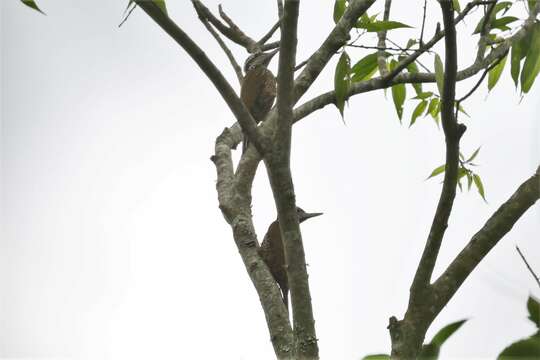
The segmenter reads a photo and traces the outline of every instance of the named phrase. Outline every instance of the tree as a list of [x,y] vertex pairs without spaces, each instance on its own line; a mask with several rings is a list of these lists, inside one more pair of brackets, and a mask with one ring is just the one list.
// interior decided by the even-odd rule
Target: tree
[[[279,89],[277,107],[260,127],[256,127],[253,119],[218,69],[193,41],[168,16],[163,2],[133,1],[189,53],[217,88],[239,122],[227,129],[216,140],[216,151],[213,158],[218,174],[218,192],[220,208],[231,229],[247,270],[259,294],[276,354],[279,358],[317,358],[318,352],[303,246],[295,210],[296,206],[289,159],[292,124],[326,105],[335,103],[343,115],[345,101],[352,96],[373,90],[390,88],[398,115],[402,118],[406,84],[414,84],[419,102],[414,113],[418,115],[428,112],[436,117],[440,115],[446,143],[446,162],[432,174],[445,173],[440,199],[421,260],[412,285],[408,308],[402,320],[391,318],[389,326],[392,342],[392,353],[395,358],[413,358],[420,350],[427,330],[435,318],[482,259],[510,229],[520,217],[538,198],[538,171],[520,186],[515,193],[488,221],[439,278],[432,282],[432,275],[460,179],[467,179],[484,196],[482,181],[467,165],[474,157],[460,159],[459,143],[467,128],[458,121],[457,110],[469,94],[458,99],[455,95],[455,82],[482,73],[480,82],[487,76],[490,89],[495,85],[510,50],[513,79],[519,79],[523,92],[528,92],[538,71],[538,52],[535,46],[538,6],[531,2],[528,18],[510,36],[494,37],[490,30],[505,30],[511,19],[500,15],[511,5],[487,1],[473,1],[461,10],[449,1],[440,1],[444,26],[428,41],[424,43],[422,30],[418,41],[397,48],[397,54],[388,54],[395,49],[386,45],[386,31],[406,26],[389,20],[391,1],[386,1],[383,19],[370,18],[365,14],[375,1],[337,1],[334,12],[335,28],[304,66],[299,68],[300,75],[294,80],[298,2],[287,0],[281,9],[281,38],[279,44],[266,42],[279,25],[274,27],[261,41],[255,41],[242,32],[226,14],[221,12],[222,21],[218,19],[199,1],[192,1],[199,17],[218,40],[218,31],[250,52],[280,46],[278,79]],[[293,326],[281,301],[279,291],[268,270],[257,254],[257,238],[251,218],[251,185],[260,160],[265,162],[274,195],[284,241],[291,285]],[[474,64],[458,72],[455,25],[477,7],[484,7],[486,11],[479,29],[479,50]],[[336,73],[335,90],[316,97],[293,109],[294,105],[308,89],[333,56],[341,51]],[[373,56],[361,59],[356,67],[350,65],[350,58],[342,48],[358,46],[348,36],[354,27],[378,34],[379,40]],[[434,73],[420,73],[413,64],[443,37],[445,44],[445,63],[436,56]],[[254,146],[248,150],[234,169],[231,152],[241,140],[241,129],[247,133]],[[422,91],[420,83],[437,83],[440,95]],[[530,44],[528,53],[523,54],[524,43]],[[369,79],[377,69],[381,76]],[[524,58],[523,68],[520,73],[520,62]],[[220,39],[220,46],[227,49]]]

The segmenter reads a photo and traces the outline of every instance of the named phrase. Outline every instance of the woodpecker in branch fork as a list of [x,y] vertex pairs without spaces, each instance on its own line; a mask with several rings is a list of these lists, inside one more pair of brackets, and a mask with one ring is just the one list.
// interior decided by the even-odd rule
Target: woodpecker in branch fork
[[[261,52],[256,53],[248,57],[244,65],[245,76],[241,88],[241,99],[257,123],[263,120],[272,107],[276,96],[277,88],[276,78],[267,67],[273,57],[278,51],[277,49],[273,51],[265,53]],[[243,153],[247,148],[248,144],[246,135],[244,132]]]
[[[283,244],[278,220],[271,223],[259,249],[259,253],[261,257],[267,265],[275,280],[281,289],[285,306],[288,308],[288,292],[289,290],[287,272]],[[310,218],[322,215],[322,213],[307,213],[297,206],[297,214],[299,222],[300,223]]]

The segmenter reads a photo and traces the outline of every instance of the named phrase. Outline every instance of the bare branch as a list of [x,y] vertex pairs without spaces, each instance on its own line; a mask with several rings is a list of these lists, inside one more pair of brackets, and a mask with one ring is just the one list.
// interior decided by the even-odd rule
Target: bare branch
[[491,16],[495,8],[497,1],[493,1],[491,4],[487,4],[487,9],[484,16],[482,21],[482,25],[480,35],[478,42],[478,47],[476,59],[479,62],[484,56],[487,44],[489,40],[488,37],[489,31],[491,27]]
[[476,233],[465,247],[456,257],[439,278],[432,284],[435,295],[433,298],[437,300],[435,304],[437,312],[445,306],[465,280],[488,253],[511,229],[525,212],[540,198],[540,166],[534,175],[521,184],[515,193],[495,212],[481,229]]
[[279,28],[281,23],[281,19],[274,24],[274,25],[268,32],[268,33],[263,36],[257,43],[259,46],[263,46],[273,35],[278,28]]
[[411,287],[410,302],[420,301],[429,285],[432,274],[451,212],[456,192],[459,161],[459,141],[466,128],[463,124],[458,124],[454,115],[455,89],[457,78],[457,52],[456,35],[452,4],[451,0],[441,0],[440,4],[443,15],[445,34],[445,63],[443,91],[441,95],[441,120],[446,142],[446,167],[442,190],[428,238],[419,264]]
[[419,41],[420,47],[423,47],[423,38],[425,26],[426,17],[427,1],[428,0],[424,0],[423,11],[422,21],[421,30]]
[[251,53],[257,49],[257,42],[248,36],[237,26],[232,21],[223,11],[221,7],[219,7],[220,15],[225,19],[229,26],[226,25],[211,13],[209,9],[199,0],[192,0],[192,3],[199,17],[202,17],[206,19],[221,32],[221,33],[232,41],[245,48]]
[[526,266],[528,270],[532,276],[535,280],[538,286],[540,287],[540,278],[535,272],[530,265],[526,259],[524,255],[518,246],[516,246],[516,249],[519,255]]
[[455,113],[456,121],[457,119],[461,103],[471,96],[479,87],[489,72],[491,70],[500,63],[500,61],[508,54],[507,50],[503,55],[499,57],[496,61],[486,68],[481,76],[477,82],[471,89],[469,92],[468,92],[462,97],[456,101],[456,106]]
[[[290,358],[295,343],[292,329],[287,311],[283,303],[280,290],[264,261],[260,257],[258,251],[259,245],[250,214],[251,192],[251,184],[258,162],[255,160],[255,168],[251,171],[253,176],[249,176],[248,171],[243,172],[242,177],[234,176],[231,150],[240,141],[241,131],[237,125],[225,130],[216,138],[215,153],[211,159],[215,163],[217,174],[217,182],[216,186],[218,194],[219,206],[225,218],[232,228],[234,239],[246,269],[257,292],[264,312],[274,350],[278,358],[283,359]],[[254,157],[259,156],[252,146],[246,151],[252,155],[243,156],[242,161],[247,162]],[[237,184],[240,182],[249,182],[248,186]],[[249,166],[241,165],[246,170]]]
[[300,359],[318,359],[318,348],[304,251],[296,208],[294,189],[290,165],[290,149],[293,118],[294,92],[294,72],[296,53],[299,0],[285,0],[281,25],[282,29],[281,34],[278,71],[277,118],[275,134],[273,140],[272,150],[266,154],[265,160],[276,205],[287,267],[287,276],[291,294],[292,310],[294,322],[294,331],[296,343],[295,356]]
[[206,18],[200,18],[201,21],[214,38],[215,38],[219,45],[225,53],[234,70],[240,85],[242,84],[243,80],[243,74],[242,69],[234,57],[231,51],[223,41],[220,36],[211,25]]

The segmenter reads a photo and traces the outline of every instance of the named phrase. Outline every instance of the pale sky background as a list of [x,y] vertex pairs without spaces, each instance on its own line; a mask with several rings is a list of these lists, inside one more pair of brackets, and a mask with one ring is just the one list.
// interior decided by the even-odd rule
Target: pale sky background
[[[273,353],[259,300],[242,265],[230,231],[217,206],[215,166],[209,161],[215,137],[234,119],[214,88],[188,56],[139,9],[120,30],[118,26],[127,1],[40,0],[45,17],[12,0],[1,0],[1,181],[2,207],[0,245],[0,358],[133,359],[273,359]],[[420,119],[411,129],[399,123],[391,101],[381,91],[354,97],[346,111],[346,127],[332,105],[295,125],[292,161],[298,204],[308,211],[322,211],[326,215],[302,224],[322,359],[358,359],[368,353],[389,352],[388,319],[392,314],[401,319],[407,304],[409,286],[424,244],[440,190],[439,180],[423,181],[445,159],[443,134],[430,118]],[[481,146],[478,171],[485,183],[488,204],[474,191],[458,194],[436,271],[441,271],[487,219],[535,170],[539,162],[540,79],[521,103],[506,67],[499,85],[487,96],[486,84],[463,105],[472,118],[459,117],[469,127],[461,143],[465,156]],[[427,340],[443,325],[466,317],[471,320],[443,346],[442,358],[493,358],[509,343],[532,333],[533,327],[526,318],[525,302],[529,293],[540,294],[514,249],[517,243],[528,256],[531,265],[540,272],[538,204],[527,213],[476,270],[432,325]],[[331,30],[333,1],[303,1],[300,15],[298,62],[310,55]],[[189,1],[168,1],[170,15],[208,52],[237,89],[236,80],[223,53],[198,20]],[[226,10],[246,32],[258,38],[275,22],[275,1],[221,0]],[[262,166],[254,187],[254,218],[260,240],[276,213]],[[397,41],[418,34],[422,1],[395,1],[390,18],[415,26],[415,30],[394,30],[389,36]],[[460,68],[473,62],[476,39],[470,39],[479,12],[459,32]],[[334,60],[301,102],[333,86]],[[429,1],[428,37],[441,17],[436,1]],[[475,82],[461,82],[457,93],[463,95]],[[404,117],[407,125],[414,105],[409,102]],[[233,45],[241,61],[247,54]],[[204,1],[214,11],[219,1]],[[350,52],[356,60],[368,52]],[[431,56],[421,61],[432,68]]]

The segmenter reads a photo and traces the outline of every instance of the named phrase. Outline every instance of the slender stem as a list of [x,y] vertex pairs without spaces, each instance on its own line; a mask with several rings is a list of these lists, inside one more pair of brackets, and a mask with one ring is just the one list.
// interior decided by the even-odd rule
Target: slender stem
[[526,259],[524,255],[518,246],[516,246],[516,249],[519,255],[526,266],[528,270],[532,276],[535,280],[538,286],[540,287],[540,278],[535,272],[530,265]]
[[207,29],[215,39],[226,55],[234,70],[240,85],[242,84],[243,80],[243,76],[242,69],[234,57],[231,51],[223,41],[220,36],[217,32],[208,21],[206,18],[201,18],[201,21]]

